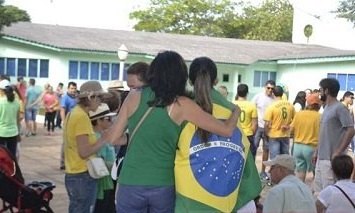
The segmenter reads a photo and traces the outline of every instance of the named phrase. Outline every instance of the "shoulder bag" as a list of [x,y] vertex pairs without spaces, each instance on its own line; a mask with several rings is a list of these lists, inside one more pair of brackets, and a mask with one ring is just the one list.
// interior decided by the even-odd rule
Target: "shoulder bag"
[[338,186],[334,184],[333,186],[337,188],[341,191],[351,204],[355,210],[355,205],[349,197],[345,192],[345,191]]
[[[95,179],[98,179],[109,175],[109,172],[106,165],[104,161],[101,157],[91,157],[86,161],[86,165],[88,169],[88,172],[91,177]],[[66,131],[68,121],[69,121],[71,113],[68,113],[68,117],[66,121],[64,131]],[[68,138],[66,133],[65,136],[65,143],[68,143]]]
[[[148,109],[142,117],[130,135],[127,133],[126,132],[127,140],[127,147],[121,147],[121,149],[124,148],[127,150],[136,132],[143,122],[150,112],[152,111],[153,107],[149,107]],[[112,167],[111,172],[111,177],[113,180],[117,180],[117,178],[119,175],[120,169],[121,169],[124,158],[124,155],[120,157],[117,157]]]

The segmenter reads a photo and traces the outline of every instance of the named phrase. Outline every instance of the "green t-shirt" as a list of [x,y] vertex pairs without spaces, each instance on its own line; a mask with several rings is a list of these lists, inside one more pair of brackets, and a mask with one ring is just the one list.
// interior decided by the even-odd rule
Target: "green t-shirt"
[[[167,186],[174,185],[174,162],[176,149],[179,135],[180,135],[181,127],[174,122],[169,116],[166,108],[155,107],[145,119],[130,142],[128,146],[127,152],[119,178],[119,183],[129,185],[160,186]],[[140,105],[136,111],[128,120],[128,127],[129,131],[131,133],[149,107],[147,101],[151,100],[155,97],[153,92],[148,86],[142,90]]]
[[18,130],[17,117],[19,112],[20,106],[19,102],[15,99],[12,103],[8,101],[6,96],[2,96],[4,97],[0,97],[0,137],[13,137],[17,135],[18,135]]

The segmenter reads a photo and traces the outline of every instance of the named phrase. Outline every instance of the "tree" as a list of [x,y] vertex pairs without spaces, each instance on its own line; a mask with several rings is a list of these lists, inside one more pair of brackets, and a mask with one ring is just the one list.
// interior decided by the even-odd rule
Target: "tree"
[[130,14],[130,19],[137,19],[138,23],[134,27],[134,29],[140,31],[163,32],[167,32],[183,34],[190,34],[212,36],[236,38],[266,40],[291,41],[292,35],[292,25],[293,11],[292,7],[287,0],[267,0],[259,7],[249,5],[237,0],[151,0],[151,4],[147,9],[135,11]]
[[243,36],[243,38],[248,39],[261,40],[284,41],[292,41],[293,6],[286,0],[267,0],[259,7],[254,7],[252,6],[244,8],[244,12],[243,23],[247,26],[243,27],[249,30]]
[[339,2],[339,5],[336,11],[334,11],[338,14],[337,17],[344,18],[353,23],[355,27],[355,0],[343,0]]
[[219,20],[228,14],[228,16],[233,15],[234,7],[236,5],[229,0],[209,0],[205,1],[197,0],[151,0],[151,4],[148,9],[135,11],[130,14],[130,18],[133,18],[139,20],[137,24],[134,27],[135,30],[141,30],[155,32],[168,32],[184,34],[192,34],[214,36],[219,36],[223,34],[223,30],[218,24]]
[[2,30],[4,26],[9,26],[13,23],[21,21],[30,21],[30,17],[27,13],[26,11],[22,10],[17,7],[9,5],[5,6],[3,6],[4,0],[0,0],[0,31]]

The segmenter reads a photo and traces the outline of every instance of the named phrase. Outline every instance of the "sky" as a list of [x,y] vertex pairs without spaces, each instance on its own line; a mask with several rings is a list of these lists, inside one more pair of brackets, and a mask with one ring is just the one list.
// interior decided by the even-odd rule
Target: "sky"
[[[135,23],[135,21],[129,19],[129,13],[135,10],[144,8],[148,6],[151,0],[73,0],[5,0],[5,5],[13,5],[28,12],[31,18],[31,22],[45,24],[55,24],[69,26],[109,29],[132,30]],[[263,0],[244,0],[253,3],[258,3]]]
[[56,24],[60,25],[84,27],[95,28],[112,29],[131,30],[135,22],[129,19],[129,13],[134,10],[140,9],[145,7],[149,4],[149,0],[92,0],[5,0],[5,5],[13,5],[18,7],[23,10],[27,11],[31,18],[31,22],[45,24]]

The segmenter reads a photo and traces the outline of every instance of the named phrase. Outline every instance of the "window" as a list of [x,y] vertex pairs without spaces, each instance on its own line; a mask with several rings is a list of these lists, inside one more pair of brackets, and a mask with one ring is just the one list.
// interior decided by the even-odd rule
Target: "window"
[[229,82],[229,74],[223,74],[222,78],[222,82]]
[[[105,81],[112,80],[117,80],[119,76],[119,64],[117,63],[96,62],[84,61],[76,61],[73,60],[69,61],[69,78],[71,79],[75,79],[88,80],[86,79],[95,80],[101,80]],[[126,69],[131,65],[129,64],[125,64],[125,70],[123,75],[123,79],[126,80],[127,78]]]
[[109,75],[110,77],[109,72],[109,67],[110,69],[109,63],[101,63],[101,80],[109,80]]
[[97,62],[91,62],[90,77],[91,80],[99,80],[99,63]]
[[5,74],[5,58],[0,58],[0,74]]
[[89,63],[87,62],[80,62],[80,73],[79,78],[84,80],[88,80],[89,78],[88,79],[89,69]]
[[77,79],[78,77],[78,62],[76,61],[69,61],[69,79]]
[[123,80],[126,81],[127,81],[127,70],[131,65],[132,64],[125,63],[124,68]]
[[263,87],[266,81],[268,80],[272,80],[276,81],[276,72],[262,71],[254,71],[254,79],[253,86],[256,87]]
[[114,62],[111,66],[111,80],[115,80],[118,79],[119,68],[119,64],[115,63]]
[[338,74],[337,78],[340,84],[340,90],[346,90],[347,86],[346,88],[347,84],[347,75],[345,74]]
[[29,69],[28,76],[31,77],[37,77],[38,65],[38,60],[36,59],[29,59]]
[[327,76],[329,78],[334,78],[338,80],[340,85],[340,90],[347,91],[351,91],[355,90],[355,74],[351,74],[337,73],[328,73]]
[[49,60],[40,60],[40,77],[43,78],[48,78],[49,70]]
[[354,91],[355,89],[355,75],[353,74],[348,74],[347,90]]
[[27,60],[28,59],[18,59],[17,72],[17,76],[26,76]]
[[7,58],[7,62],[6,65],[7,69],[5,70],[7,70],[6,75],[11,76],[15,76],[15,75],[16,59],[14,58]]

